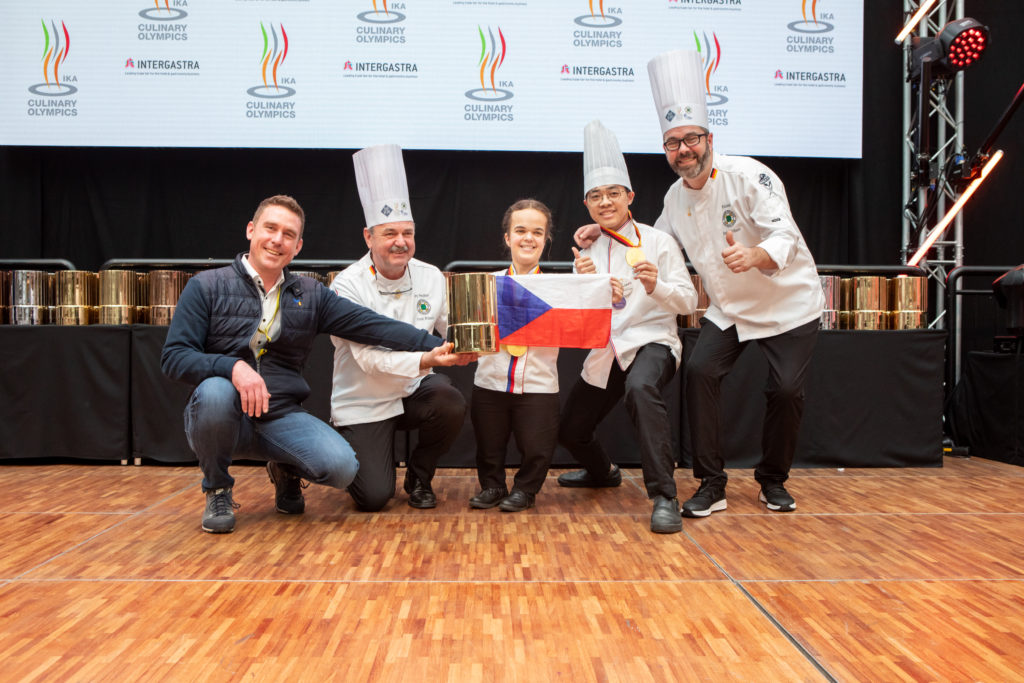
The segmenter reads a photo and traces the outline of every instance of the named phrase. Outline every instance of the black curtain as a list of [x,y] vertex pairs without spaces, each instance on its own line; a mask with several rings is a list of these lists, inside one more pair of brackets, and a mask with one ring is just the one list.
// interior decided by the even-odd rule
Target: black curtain
[[[65,258],[81,269],[96,270],[110,258],[228,258],[246,248],[244,228],[259,200],[273,193],[293,194],[309,214],[302,259],[352,259],[366,251],[361,235],[362,219],[349,150],[0,147],[0,197],[6,210],[2,258]],[[796,217],[819,264],[898,264],[900,259],[903,124],[902,119],[903,53],[892,41],[903,22],[902,4],[891,0],[865,0],[863,159],[764,158],[785,182]],[[579,153],[531,153],[407,151],[405,157],[418,233],[416,256],[440,266],[457,259],[494,259],[503,256],[498,223],[507,204],[531,195],[550,204],[556,219],[556,237],[549,259],[569,260],[571,231],[588,218],[582,204],[582,159]],[[971,0],[967,12],[992,28],[991,52],[966,74],[968,147],[980,145],[1024,78],[1013,41],[1024,29],[1024,7],[1001,0]],[[998,142],[1008,155],[966,210],[966,262],[979,265],[1023,262],[1021,224],[1016,208],[1024,152],[1021,113]],[[660,155],[626,155],[637,196],[633,212],[639,220],[652,223],[660,211],[663,194],[675,178]]]

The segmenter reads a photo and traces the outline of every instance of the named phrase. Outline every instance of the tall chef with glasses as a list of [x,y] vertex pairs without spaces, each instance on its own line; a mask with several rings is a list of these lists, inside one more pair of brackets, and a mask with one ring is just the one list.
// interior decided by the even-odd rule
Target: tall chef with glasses
[[[332,337],[335,348],[330,422],[354,449],[360,468],[348,490],[359,509],[370,512],[382,509],[395,494],[396,480],[394,445],[396,431],[417,430],[417,444],[409,456],[404,483],[410,506],[421,509],[437,507],[437,499],[431,484],[438,461],[448,451],[461,430],[468,404],[462,394],[446,376],[432,373],[432,367],[464,365],[476,359],[475,354],[453,354],[450,342],[426,353],[398,352]],[[444,337],[447,329],[446,284],[440,269],[415,259],[415,230],[401,149],[396,145],[380,145],[360,150],[353,157],[358,190],[366,223],[363,234],[369,251],[361,259],[337,275],[331,286],[333,292],[382,314]]]
[[699,52],[678,50],[660,54],[648,63],[652,93],[662,132],[662,142],[669,165],[680,177],[665,194],[663,213],[653,226],[675,237],[697,271],[710,300],[694,350],[685,365],[685,401],[694,459],[694,477],[701,481],[696,493],[681,506],[684,517],[704,517],[727,508],[725,492],[727,480],[721,448],[721,380],[730,372],[743,349],[753,341],[768,363],[769,371],[765,389],[767,405],[761,442],[762,454],[755,471],[759,499],[770,512],[787,512],[796,509],[796,502],[785,487],[794,456],[804,403],[804,385],[815,344],[824,298],[815,262],[793,217],[782,182],[767,166],[749,157],[724,155],[713,151],[714,136],[708,129],[705,84]]

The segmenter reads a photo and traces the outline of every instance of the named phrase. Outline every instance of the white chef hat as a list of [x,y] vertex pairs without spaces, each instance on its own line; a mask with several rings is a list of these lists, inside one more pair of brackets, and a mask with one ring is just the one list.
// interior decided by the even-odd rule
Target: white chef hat
[[584,127],[584,152],[583,157],[584,179],[584,194],[597,187],[608,185],[622,185],[631,191],[631,185],[625,162],[615,135],[598,120],[593,120]]
[[701,56],[699,52],[692,50],[675,50],[658,55],[648,62],[648,70],[654,102],[663,134],[673,128],[686,125],[694,125],[708,129],[708,120],[706,98],[707,93]]
[[397,145],[389,144],[368,147],[357,152],[353,156],[357,186],[367,228],[386,223],[404,221],[413,221],[410,204],[408,188],[401,148]]

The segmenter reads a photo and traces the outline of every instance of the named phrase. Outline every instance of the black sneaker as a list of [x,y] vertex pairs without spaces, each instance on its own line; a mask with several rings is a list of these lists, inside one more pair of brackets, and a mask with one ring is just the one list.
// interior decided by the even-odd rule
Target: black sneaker
[[275,503],[277,512],[284,514],[303,514],[305,506],[304,497],[302,491],[303,486],[301,478],[293,473],[288,466],[275,462],[267,462],[267,471],[270,479],[275,487]]
[[202,530],[211,533],[230,533],[234,530],[235,524],[234,510],[241,507],[233,502],[232,489],[228,488],[223,488],[206,492],[206,505],[202,520]]
[[724,487],[713,484],[707,480],[702,480],[697,492],[688,500],[683,503],[681,516],[692,517],[705,517],[714,512],[725,510],[727,506]]
[[563,487],[582,488],[592,488],[615,487],[619,486],[622,481],[621,469],[613,463],[608,473],[601,478],[593,478],[587,470],[579,470],[561,474],[557,479],[558,484]]
[[768,510],[782,512],[788,512],[796,509],[796,504],[794,499],[787,491],[782,483],[771,483],[762,485],[759,495],[760,502],[765,503]]
[[653,500],[653,510],[650,525],[651,531],[655,533],[679,533],[682,529],[682,524],[678,499],[674,498],[672,500],[658,494]]

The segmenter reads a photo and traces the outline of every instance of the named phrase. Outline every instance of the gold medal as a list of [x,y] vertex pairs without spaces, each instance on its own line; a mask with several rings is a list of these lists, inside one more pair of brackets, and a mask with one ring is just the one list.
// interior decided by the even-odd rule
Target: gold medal
[[639,263],[645,260],[645,256],[643,250],[638,247],[632,247],[627,250],[625,260],[630,267],[634,267]]
[[524,355],[527,351],[528,347],[524,345],[506,345],[506,349],[508,353],[512,356],[519,357]]

